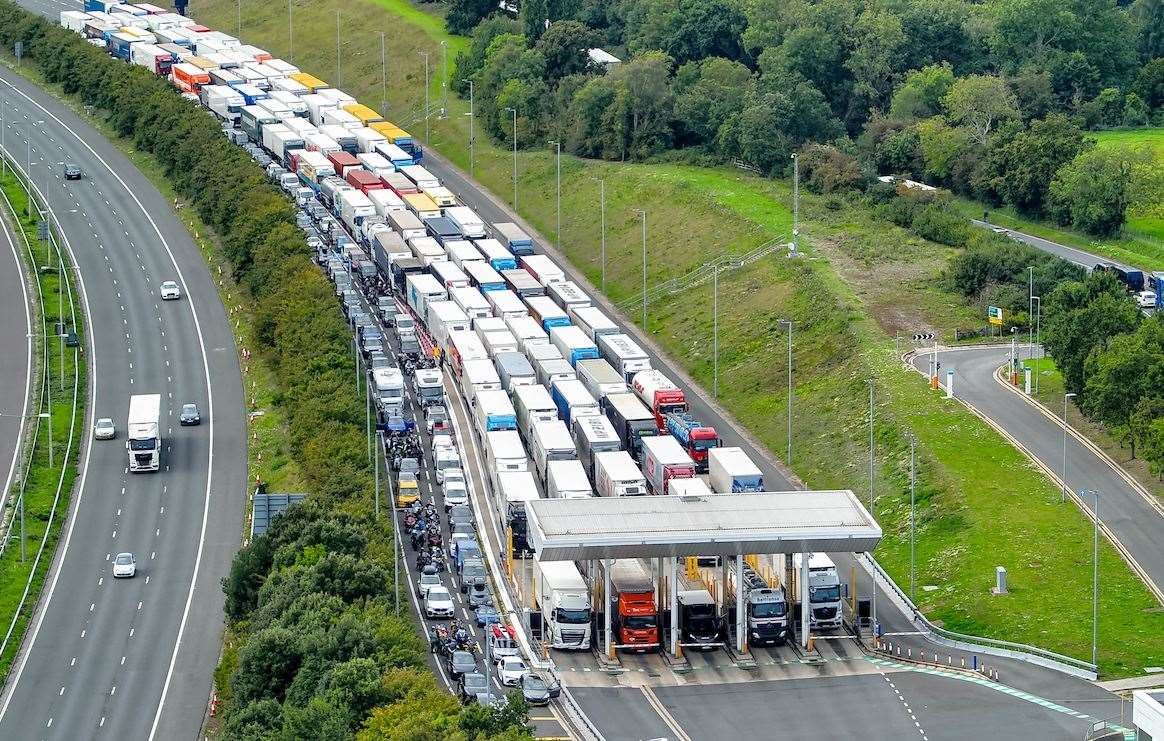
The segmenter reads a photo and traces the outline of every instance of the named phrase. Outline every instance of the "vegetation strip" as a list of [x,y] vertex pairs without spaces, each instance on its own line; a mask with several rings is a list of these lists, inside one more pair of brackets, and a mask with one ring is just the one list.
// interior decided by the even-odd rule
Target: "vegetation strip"
[[[34,245],[37,239],[37,216],[29,212],[30,194],[7,162],[0,177],[6,212],[2,217],[16,228],[26,269],[36,276],[38,306],[35,315],[45,329],[37,338],[40,352],[37,414],[47,411],[51,416],[42,425],[38,417],[22,483],[24,500],[23,529],[14,511],[4,546],[0,551],[0,623],[5,634],[0,645],[0,676],[6,677],[29,621],[39,601],[43,581],[49,569],[77,473],[76,461],[85,427],[85,364],[77,347],[61,353],[58,361],[49,345],[65,342],[65,336],[58,336],[55,327],[59,321],[65,329],[76,333],[79,348],[84,339],[80,310],[74,301],[74,291],[70,275],[71,267],[54,235],[51,242],[44,242],[46,253],[51,246],[57,261],[56,268],[38,269]],[[52,302],[44,298],[64,291],[57,304],[65,309],[65,315],[59,317]],[[20,537],[37,544],[31,560]],[[43,265],[52,266],[53,255],[47,255]],[[53,465],[49,466],[50,444],[53,449]]]

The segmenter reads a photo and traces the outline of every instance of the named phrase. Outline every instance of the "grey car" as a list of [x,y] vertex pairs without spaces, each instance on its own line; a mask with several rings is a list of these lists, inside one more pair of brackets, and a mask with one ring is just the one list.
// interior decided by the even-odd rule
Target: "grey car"
[[179,421],[182,426],[190,426],[199,425],[201,420],[198,408],[195,403],[187,403],[182,406]]
[[452,652],[448,659],[446,667],[449,674],[453,679],[457,679],[465,674],[474,673],[477,668],[477,663],[473,654],[467,651],[459,650]]
[[476,672],[471,672],[462,675],[459,684],[459,694],[462,701],[467,704],[477,701],[479,696],[488,694],[489,687],[487,678],[483,674]]
[[466,505],[455,505],[449,511],[448,516],[451,527],[463,523],[472,524],[474,519],[472,509]]
[[520,683],[523,699],[530,705],[539,706],[549,705],[550,700],[560,696],[561,687],[557,682],[550,680],[535,672],[528,672],[522,676]]
[[475,584],[468,589],[468,599],[470,607],[474,609],[481,606],[488,605],[492,605],[493,601],[492,597],[487,588],[484,584]]

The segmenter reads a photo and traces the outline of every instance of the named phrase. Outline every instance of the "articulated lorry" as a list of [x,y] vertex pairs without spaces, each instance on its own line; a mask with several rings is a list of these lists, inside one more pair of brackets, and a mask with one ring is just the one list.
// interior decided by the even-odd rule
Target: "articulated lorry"
[[712,489],[720,494],[763,492],[764,488],[763,474],[742,449],[738,447],[715,448],[708,452],[709,466],[709,478]]
[[794,577],[797,588],[794,596],[798,605],[804,598],[804,589],[807,585],[811,629],[840,629],[842,625],[842,607],[840,583],[835,565],[827,555],[822,553],[808,554],[808,585],[800,584],[800,574],[803,554],[793,554]]
[[653,493],[657,495],[669,494],[669,481],[676,479],[693,478],[696,474],[695,464],[672,437],[663,435],[642,438],[643,452],[642,471]]
[[720,446],[720,441],[714,427],[704,425],[687,412],[676,412],[665,415],[667,429],[685,451],[694,461],[698,471],[702,473],[708,471],[708,457],[709,451]]
[[[607,602],[612,613],[612,629],[614,633],[614,642],[620,648],[639,651],[655,650],[659,645],[658,614],[654,594],[654,580],[640,559],[620,559],[610,563],[610,592]],[[601,582],[604,578],[602,560],[598,560],[596,575]]]
[[591,614],[588,588],[577,568],[572,562],[564,561],[558,562],[534,561],[538,588],[537,593],[538,605],[542,616],[543,638],[551,648],[585,650],[590,649],[591,637]]
[[608,395],[604,400],[606,416],[611,423],[624,449],[636,460],[642,460],[642,448],[641,443],[643,438],[656,435],[658,431],[654,414],[646,408],[633,393]]
[[[743,563],[743,595],[747,625],[747,640],[750,645],[775,645],[784,642],[788,636],[788,605],[783,587],[772,587],[747,563]],[[736,582],[736,569],[729,563],[727,571],[731,602],[734,604],[735,597],[740,591]],[[729,615],[734,615],[734,611],[729,610]]]
[[160,423],[160,410],[161,398],[160,394],[131,395],[128,412],[126,448],[129,456],[129,471],[134,472],[158,471],[160,467],[161,444]]
[[665,418],[667,414],[688,411],[688,406],[683,391],[658,370],[650,369],[636,373],[632,380],[632,385],[634,392],[655,416],[656,426],[660,435],[668,433]]

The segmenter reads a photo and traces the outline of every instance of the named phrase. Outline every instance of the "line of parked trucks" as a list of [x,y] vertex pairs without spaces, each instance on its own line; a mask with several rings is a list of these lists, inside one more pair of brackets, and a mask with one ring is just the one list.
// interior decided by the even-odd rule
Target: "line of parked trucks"
[[[715,429],[691,415],[685,392],[652,364],[649,355],[611,319],[514,223],[487,224],[419,163],[423,152],[411,136],[347,94],[260,49],[153,6],[86,0],[83,11],[61,11],[61,24],[104,46],[115,56],[170,78],[175,86],[222,120],[229,136],[263,148],[282,171],[268,170],[303,208],[318,202],[335,220],[328,239],[349,272],[384,279],[401,300],[380,308],[395,325],[418,323],[469,405],[488,471],[497,517],[510,533],[515,556],[527,551],[525,502],[540,497],[733,494],[764,491],[763,474],[741,448],[723,447]],[[590,592],[576,564],[535,562],[537,592],[546,641],[554,648],[590,647]],[[633,648],[659,645],[652,577],[644,562],[621,559],[611,564],[618,643]],[[784,590],[751,574],[743,586],[754,642],[776,635],[767,626],[786,619]],[[687,589],[678,594],[685,640],[700,641],[720,614],[706,589]],[[391,416],[404,402],[404,380],[399,368],[377,368],[372,375],[380,412]],[[415,373],[419,396],[444,401],[441,369]]]

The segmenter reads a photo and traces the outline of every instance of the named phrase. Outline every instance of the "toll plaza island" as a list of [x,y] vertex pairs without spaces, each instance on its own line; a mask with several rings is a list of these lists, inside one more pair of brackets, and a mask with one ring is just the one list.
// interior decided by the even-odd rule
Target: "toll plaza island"
[[[684,646],[723,645],[731,631],[719,619],[734,606],[735,650],[746,653],[750,634],[748,608],[754,590],[784,591],[786,604],[799,604],[800,642],[806,646],[814,619],[809,608],[816,603],[816,583],[809,573],[822,554],[868,552],[878,544],[883,532],[851,490],[658,496],[540,499],[528,502],[528,542],[540,567],[547,562],[576,562],[590,578],[590,595],[601,608],[605,655],[612,655],[616,647],[635,648],[616,641],[611,624],[625,604],[622,595],[612,593],[612,579],[619,580],[619,566],[630,560],[631,566],[620,569],[638,574],[639,589],[647,589],[644,576],[650,579],[659,625],[670,616],[666,639],[660,629],[653,633],[673,657],[680,656]],[[708,563],[720,566],[718,601],[693,576],[693,569]],[[832,586],[820,593],[838,604],[835,614],[825,614],[822,619],[840,621],[840,588],[834,567],[831,571]],[[543,632],[553,632],[553,600],[541,595]],[[809,588],[809,600],[796,597],[806,584]],[[689,622],[681,631],[681,615]],[[681,574],[679,559],[686,561]]]

